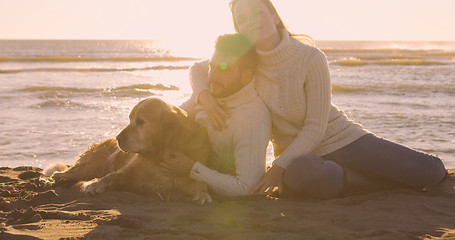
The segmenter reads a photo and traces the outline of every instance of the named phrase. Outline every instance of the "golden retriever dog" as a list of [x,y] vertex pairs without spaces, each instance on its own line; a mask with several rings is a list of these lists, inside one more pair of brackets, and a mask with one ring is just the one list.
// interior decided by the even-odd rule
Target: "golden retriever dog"
[[167,152],[178,151],[205,165],[212,155],[210,144],[206,130],[194,121],[187,117],[186,113],[179,108],[166,103],[158,98],[148,98],[138,103],[132,110],[129,117],[130,121],[129,125],[123,129],[116,139],[108,139],[101,143],[93,145],[87,152],[83,153],[73,166],[62,172],[55,172],[51,177],[56,181],[62,179],[76,182],[81,181],[87,181],[82,184],[82,191],[89,194],[96,194],[111,190],[123,190],[143,192],[157,192],[175,189],[192,196],[193,200],[202,204],[212,202],[211,198],[204,183],[186,177],[170,178],[162,174],[159,164],[165,157]]

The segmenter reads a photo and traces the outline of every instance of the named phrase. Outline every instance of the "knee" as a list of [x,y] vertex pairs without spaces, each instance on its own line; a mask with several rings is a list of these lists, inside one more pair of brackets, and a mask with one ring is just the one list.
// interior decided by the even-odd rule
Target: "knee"
[[284,176],[284,180],[287,187],[296,194],[303,195],[309,195],[316,198],[323,199],[327,199],[335,197],[342,191],[344,184],[344,170],[336,163],[332,161],[326,161],[317,156],[309,155],[305,155],[294,160],[286,169]]
[[418,187],[426,187],[436,185],[442,182],[446,178],[447,172],[443,163],[441,159],[437,157],[433,156],[431,156],[431,158],[426,167],[424,174],[420,177],[421,181],[421,186]]

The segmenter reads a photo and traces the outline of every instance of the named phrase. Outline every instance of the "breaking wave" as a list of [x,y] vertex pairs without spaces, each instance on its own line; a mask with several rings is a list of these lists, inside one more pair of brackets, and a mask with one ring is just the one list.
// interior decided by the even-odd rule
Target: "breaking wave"
[[133,68],[40,68],[20,69],[0,70],[0,74],[11,74],[27,72],[116,72],[133,71],[137,71],[160,70],[184,70],[189,68],[189,66],[174,66],[160,65],[158,66],[147,67]]
[[357,58],[353,57],[348,57],[350,58],[342,58],[331,62],[331,64],[345,66],[351,66],[374,65],[446,65],[451,63],[428,60],[418,59],[397,59],[399,58],[393,59],[371,60]]
[[422,92],[429,91],[435,93],[439,92],[440,93],[444,93],[455,94],[455,84],[450,84],[440,85],[436,84],[432,85],[431,84],[423,85],[418,85],[402,84],[400,85],[332,85],[332,92],[337,93],[353,93],[376,92],[395,91],[404,92]]
[[160,57],[153,56],[149,57],[145,56],[123,57],[116,57],[112,56],[106,57],[99,57],[77,56],[48,56],[0,56],[0,62],[90,62],[101,61],[124,62],[129,62],[152,61],[186,61],[197,60],[194,58],[181,57],[165,56],[158,56]]
[[[67,87],[45,86],[33,86],[17,90],[15,91],[21,92],[34,93],[38,95],[37,98],[48,99],[58,99],[74,97],[92,97],[113,96],[118,97],[141,96],[151,96],[156,94],[155,90],[156,91],[176,91],[180,89],[172,84],[168,86],[161,84],[136,84],[134,85],[100,89],[98,88],[81,88]],[[52,101],[45,104],[45,106],[52,105],[56,105],[58,106],[66,104],[65,101],[61,102],[52,102]]]
[[41,103],[35,106],[38,108],[56,108],[75,109],[79,109],[86,108],[87,106],[81,103],[76,102],[69,100],[63,100],[53,99]]

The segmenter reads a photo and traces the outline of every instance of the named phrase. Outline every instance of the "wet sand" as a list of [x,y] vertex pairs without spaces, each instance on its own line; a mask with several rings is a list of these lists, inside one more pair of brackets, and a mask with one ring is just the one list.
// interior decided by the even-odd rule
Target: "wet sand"
[[338,198],[324,201],[304,198],[297,199],[288,197],[279,198],[260,196],[222,199],[216,198],[213,203],[201,206],[193,203],[184,196],[176,193],[170,195],[150,193],[146,194],[127,192],[108,192],[94,197],[81,193],[77,187],[63,184],[50,185],[41,180],[42,174],[41,169],[32,167],[6,168],[0,168],[0,239],[172,239],[214,239],[218,240],[231,239],[275,239],[441,239],[455,239],[455,169],[449,170],[450,176],[445,182],[438,186],[427,190],[396,189]]

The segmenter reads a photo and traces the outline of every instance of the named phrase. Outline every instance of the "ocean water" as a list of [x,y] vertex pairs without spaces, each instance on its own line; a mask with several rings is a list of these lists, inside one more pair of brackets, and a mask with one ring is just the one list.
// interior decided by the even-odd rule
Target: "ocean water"
[[[0,40],[0,166],[13,167],[23,165],[43,167],[57,161],[72,164],[91,144],[116,135],[128,122],[129,111],[139,100],[152,96],[157,96],[177,106],[188,98],[191,92],[186,70],[196,60],[195,56],[180,56],[169,49],[164,49],[157,41],[102,40],[79,41],[63,40],[54,41],[22,40]],[[416,149],[440,156],[448,168],[455,168],[455,42],[372,42],[350,41],[316,41],[317,46],[325,52],[328,58],[332,80],[333,102],[352,119],[360,123],[367,129],[380,136]],[[272,152],[269,148],[268,165],[273,159]]]

